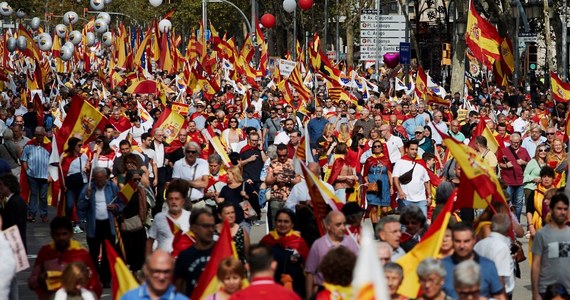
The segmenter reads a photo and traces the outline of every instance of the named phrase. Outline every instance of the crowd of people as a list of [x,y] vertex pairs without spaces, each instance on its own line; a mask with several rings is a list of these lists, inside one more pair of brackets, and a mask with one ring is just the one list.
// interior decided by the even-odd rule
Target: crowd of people
[[[225,259],[218,267],[219,290],[207,299],[351,299],[352,274],[360,249],[362,226],[372,226],[391,299],[406,299],[398,289],[405,275],[398,261],[419,243],[462,180],[467,180],[455,158],[447,154],[444,139],[450,137],[473,148],[500,179],[508,204],[493,202],[485,209],[462,208],[454,211],[441,246],[440,255],[421,262],[416,268],[421,286],[418,299],[512,299],[521,264],[528,256],[533,299],[570,299],[570,272],[564,270],[570,259],[569,202],[564,190],[568,171],[567,158],[566,106],[538,94],[487,87],[462,99],[459,92],[445,98],[450,105],[437,105],[398,92],[376,93],[363,100],[362,94],[350,89],[359,103],[331,98],[324,84],[315,88],[313,103],[303,103],[296,92],[288,104],[278,92],[267,86],[242,94],[230,83],[222,80],[222,90],[209,99],[198,95],[168,94],[165,100],[151,94],[129,94],[118,89],[103,97],[98,79],[80,72],[62,76],[57,98],[45,97],[41,115],[35,102],[21,103],[26,92],[25,77],[16,77],[17,92],[7,89],[0,98],[0,173],[2,230],[17,224],[25,246],[27,223],[49,223],[53,242],[40,249],[27,284],[42,299],[60,299],[71,294],[95,300],[112,282],[104,241],[117,242],[118,251],[142,285],[124,295],[123,299],[184,299],[192,295],[226,221],[229,227],[238,257]],[[75,132],[67,139],[59,161],[61,194],[59,216],[48,215],[48,203],[54,180],[48,171],[54,136],[66,114],[74,95],[80,95],[109,119],[109,125],[90,133]],[[343,208],[330,207],[324,215],[316,213],[305,175],[299,171],[299,159],[321,181],[321,185]],[[141,115],[141,106],[155,122],[176,101],[188,106],[183,129],[153,127]],[[252,228],[265,225],[270,230],[258,241],[251,237]],[[156,73],[156,80],[175,85],[174,77]],[[219,153],[211,142],[212,135],[220,140],[225,153]],[[21,199],[22,179],[29,189],[29,199]],[[485,125],[492,136],[476,133],[479,124]],[[15,280],[6,288],[13,298],[17,293]],[[529,249],[522,249],[518,239],[529,238]],[[86,248],[72,236],[84,233]]]

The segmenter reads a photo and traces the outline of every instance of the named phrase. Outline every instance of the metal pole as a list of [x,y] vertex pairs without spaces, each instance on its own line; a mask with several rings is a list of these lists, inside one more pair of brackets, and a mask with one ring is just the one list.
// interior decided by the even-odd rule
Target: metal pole
[[337,62],[340,61],[340,54],[339,47],[340,49],[339,32],[339,14],[338,10],[339,6],[339,2],[340,1],[336,0],[337,13],[336,18],[336,42],[335,46],[336,56],[336,60]]
[[[202,0],[202,20],[204,31],[205,31],[205,27],[206,29],[208,25],[207,22],[207,0]],[[205,32],[202,32],[200,34],[205,36]]]
[[245,23],[247,26],[249,31],[251,32],[254,30],[252,26],[250,21],[242,10],[237,6],[233,3],[229,1],[225,0],[207,0],[207,2],[212,3],[223,3],[231,5],[234,8],[239,12],[244,19]]
[[308,51],[308,47],[310,32],[308,31],[306,31],[305,36],[305,65],[308,65],[308,58],[309,54]]
[[[380,53],[380,45],[379,41],[380,37],[380,26],[379,21],[380,23],[381,9],[381,0],[377,0],[377,20],[376,39],[376,53],[375,58],[376,56],[375,64],[376,74],[378,82],[380,79],[379,75]],[[405,31],[406,36],[408,35],[408,31],[406,28],[406,33]]]
[[325,53],[328,49],[327,46],[328,28],[328,0],[325,0],[324,9],[325,9],[324,14],[324,39],[323,41],[324,49]]
[[258,60],[258,44],[256,32],[257,29],[256,24],[256,0],[251,0],[251,21],[250,32],[253,43],[254,57],[254,66]]
[[518,88],[518,81],[520,65],[519,39],[518,38],[520,19],[520,14],[517,9],[517,11],[515,19],[515,35],[514,40],[515,38],[514,53],[514,62],[515,68],[513,76],[513,80],[514,86]]
[[[405,83],[407,87],[409,84],[409,64],[405,64],[404,67],[404,69]],[[405,27],[405,42],[408,43],[410,38],[409,35],[409,30],[408,23],[409,25],[409,20],[406,20]],[[406,4],[405,10],[406,14],[406,16],[409,16],[409,0],[406,0],[405,4]],[[411,48],[410,46],[410,50],[411,52]]]
[[567,0],[563,0],[563,7],[562,12],[563,10],[562,21],[562,35],[561,40],[562,47],[561,52],[562,60],[561,62],[562,66],[562,70],[561,74],[562,76],[562,80],[567,80],[568,57],[567,46],[568,48],[567,41]]
[[297,33],[297,23],[296,25],[297,19],[297,8],[296,6],[294,10],[293,25],[293,49],[292,56],[294,61],[296,61],[297,57],[296,49]]

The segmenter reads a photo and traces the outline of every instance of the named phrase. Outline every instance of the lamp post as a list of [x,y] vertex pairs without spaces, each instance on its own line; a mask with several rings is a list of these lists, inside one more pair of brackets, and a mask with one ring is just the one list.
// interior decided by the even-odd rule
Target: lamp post
[[[464,42],[467,23],[465,19],[461,19],[459,20],[455,20],[455,28],[457,36],[456,38],[457,40],[455,47],[456,47],[460,44],[460,40]],[[461,88],[459,91],[461,95],[461,98],[465,99],[466,95],[465,94],[465,52],[463,51],[463,65],[464,67],[460,70],[453,70],[453,71],[457,76],[459,72],[461,77],[460,83],[461,81]],[[455,51],[454,59],[460,59],[457,57],[458,51]],[[456,7],[456,12],[457,10],[457,5]]]
[[296,60],[296,50],[297,30],[297,26],[296,21],[297,17],[296,13],[297,9],[297,4],[296,0],[284,0],[283,3],[283,9],[288,13],[293,13],[293,42],[292,40],[293,47],[292,56],[293,60]]

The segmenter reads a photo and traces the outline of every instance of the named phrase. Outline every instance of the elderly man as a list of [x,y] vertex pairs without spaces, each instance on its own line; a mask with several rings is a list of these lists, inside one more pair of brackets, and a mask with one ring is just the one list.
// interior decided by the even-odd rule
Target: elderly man
[[49,182],[51,178],[48,173],[47,169],[51,152],[51,143],[45,141],[46,132],[44,128],[40,126],[35,129],[35,136],[23,149],[20,159],[22,170],[26,172],[27,177],[30,190],[30,195],[27,220],[30,222],[35,222],[35,218],[39,207],[39,211],[42,222],[45,223],[49,222],[47,208],[47,194]]
[[209,166],[206,160],[199,158],[198,157],[201,151],[201,147],[195,142],[190,142],[185,145],[185,158],[178,160],[174,165],[172,177],[187,180],[190,185],[190,190],[188,194],[188,197],[191,203],[187,203],[186,207],[189,208],[193,206],[196,207],[205,207],[204,196],[204,190],[208,184]]
[[172,170],[170,168],[172,163],[169,161],[167,152],[165,150],[169,145],[165,141],[165,135],[163,130],[157,127],[153,134],[153,141],[149,147],[155,151],[156,165],[157,172],[155,175],[157,180],[156,189],[156,203],[152,210],[152,215],[154,216],[162,210],[164,201],[164,196],[163,196],[166,183],[170,180]]
[[546,142],[547,138],[543,136],[542,135],[542,130],[540,126],[541,125],[535,124],[531,126],[530,131],[530,135],[523,139],[521,146],[522,147],[527,150],[528,153],[530,157],[535,157],[536,149],[539,145]]
[[180,300],[184,300],[189,298],[175,291],[175,287],[172,283],[172,281],[174,270],[174,260],[168,253],[162,250],[157,250],[151,255],[147,257],[143,270],[145,275],[145,280],[143,284],[136,288],[128,292],[122,296],[121,300],[165,299]]
[[456,119],[455,119],[451,121],[449,130],[448,132],[449,136],[450,136],[459,142],[462,143],[464,142],[466,138],[464,134],[460,131],[460,122]]
[[332,211],[325,217],[325,225],[327,233],[323,236],[315,241],[311,247],[305,266],[305,271],[307,274],[306,281],[307,299],[311,295],[316,293],[323,282],[322,273],[318,272],[318,268],[323,258],[331,249],[342,246],[345,247],[358,256],[359,248],[355,240],[346,234],[346,226],[345,228],[346,219],[342,212],[338,211]]
[[404,154],[404,144],[402,139],[396,135],[392,134],[392,130],[391,126],[387,124],[380,125],[380,134],[382,138],[386,141],[386,145],[388,149],[389,158],[392,164],[396,163]]
[[[124,206],[123,202],[119,199],[119,189],[113,182],[109,180],[107,170],[101,167],[96,167],[93,171],[93,177],[92,182],[84,187],[79,197],[77,208],[86,217],[87,223],[86,229],[87,241],[91,258],[93,262],[98,262],[101,248],[105,240],[114,241],[116,236],[115,225],[115,218],[122,213]],[[111,276],[106,253],[105,247],[103,247],[101,263],[99,270],[100,279],[104,287],[110,287]]]
[[443,113],[439,110],[433,113],[433,122],[429,123],[429,125],[432,130],[432,139],[435,141],[436,145],[441,145],[443,140],[441,135],[438,131],[438,130],[443,133],[447,132],[448,128],[447,124],[443,121]]
[[368,109],[365,108],[360,111],[360,114],[361,118],[357,120],[354,124],[354,126],[361,126],[364,130],[364,137],[368,137],[370,132],[373,127],[374,129],[375,123],[374,119],[370,114],[370,113]]
[[425,119],[423,116],[419,116],[418,114],[417,107],[413,104],[410,110],[410,115],[402,124],[402,125],[405,129],[407,134],[409,137],[413,137],[415,133],[414,130],[419,126],[425,126]]
[[383,241],[387,243],[392,247],[392,251],[391,260],[394,261],[406,254],[405,251],[400,247],[401,227],[398,218],[391,216],[386,216],[380,219],[376,227],[376,234],[380,241]]
[[511,203],[516,209],[517,220],[520,221],[520,217],[524,203],[524,191],[523,186],[524,168],[531,159],[526,149],[521,147],[521,137],[520,133],[516,132],[510,135],[510,146],[507,148],[502,148],[498,150],[496,154],[501,178],[507,186],[507,191],[511,196]]

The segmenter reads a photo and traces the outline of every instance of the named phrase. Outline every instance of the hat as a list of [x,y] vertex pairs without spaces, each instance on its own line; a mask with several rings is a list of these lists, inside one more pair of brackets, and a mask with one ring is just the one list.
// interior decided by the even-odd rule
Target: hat
[[204,102],[200,100],[196,100],[194,103],[194,106],[198,106],[200,105],[205,106]]
[[417,132],[422,132],[423,134],[424,130],[424,127],[420,126],[417,126],[414,131],[414,133]]
[[353,114],[357,113],[356,112],[355,110],[351,108],[351,109],[348,110],[348,113]]
[[342,207],[341,211],[345,216],[346,217],[352,215],[353,215],[364,212],[364,211],[359,205],[357,202],[348,202]]

